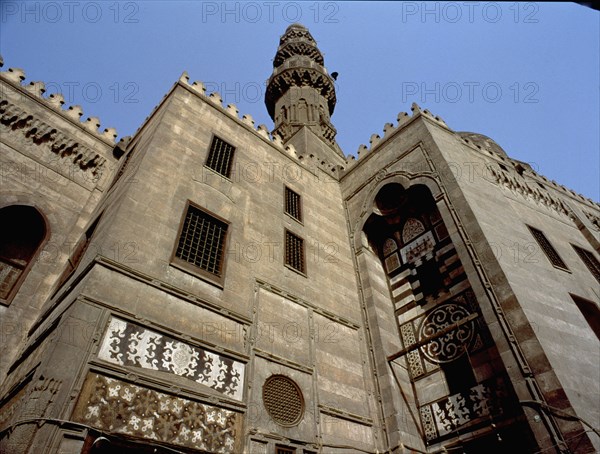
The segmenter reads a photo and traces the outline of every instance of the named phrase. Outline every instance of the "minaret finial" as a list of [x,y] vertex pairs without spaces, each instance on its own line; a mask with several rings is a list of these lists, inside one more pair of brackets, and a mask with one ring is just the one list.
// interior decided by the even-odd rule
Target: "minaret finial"
[[335,145],[335,137],[336,131],[330,121],[330,116],[334,111],[336,100],[334,81],[324,67],[324,59],[309,31],[302,24],[291,24],[281,38],[273,63],[274,69],[267,86],[265,101],[268,111],[275,124],[274,134],[280,135],[285,143],[298,129],[306,126],[331,145]]

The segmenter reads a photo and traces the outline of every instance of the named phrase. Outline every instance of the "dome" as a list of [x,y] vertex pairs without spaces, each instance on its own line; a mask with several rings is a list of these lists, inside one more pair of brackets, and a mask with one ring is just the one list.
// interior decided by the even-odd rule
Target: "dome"
[[471,132],[457,132],[458,135],[464,139],[468,140],[474,144],[477,145],[486,150],[492,152],[501,156],[507,157],[506,152],[492,139],[482,134],[475,133]]

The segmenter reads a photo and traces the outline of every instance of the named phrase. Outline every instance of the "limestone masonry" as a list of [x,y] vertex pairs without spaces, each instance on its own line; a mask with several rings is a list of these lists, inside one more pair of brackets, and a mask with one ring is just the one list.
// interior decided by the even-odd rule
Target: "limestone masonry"
[[264,99],[275,128],[254,125],[254,120],[184,73],[133,136],[115,142],[117,132],[84,115],[80,106],[65,106],[61,95],[45,95],[43,82],[26,82],[23,70],[12,68],[0,73],[0,325],[0,452],[5,453],[213,453],[309,454],[324,453],[592,453],[600,450],[600,262],[600,205],[536,173],[528,164],[510,158],[494,140],[476,133],[454,131],[440,118],[415,104],[360,148],[356,159],[339,148],[332,119],[336,104],[334,81],[312,36],[303,25],[292,24],[280,39]]

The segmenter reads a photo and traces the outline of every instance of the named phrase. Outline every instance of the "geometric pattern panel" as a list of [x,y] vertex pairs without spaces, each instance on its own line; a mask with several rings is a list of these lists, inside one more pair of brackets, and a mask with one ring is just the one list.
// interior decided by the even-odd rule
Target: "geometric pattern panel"
[[422,222],[414,218],[409,218],[404,225],[402,231],[402,239],[405,244],[412,240],[425,231],[425,228]]
[[401,248],[400,252],[404,263],[413,263],[423,256],[433,252],[436,242],[432,233],[430,231],[405,246]]
[[242,400],[245,367],[244,363],[222,356],[199,347],[190,345],[135,324],[124,321],[116,318],[112,318],[106,331],[99,352],[99,358],[117,365],[144,368],[171,373],[197,382],[238,400]]
[[497,418],[505,414],[507,410],[509,393],[502,378],[498,377],[479,384],[462,393],[457,393],[435,402],[421,406],[420,411],[421,420],[427,441],[431,441],[452,433],[459,429],[464,430],[466,425],[473,425],[483,420],[487,421],[491,418]]
[[166,394],[96,374],[88,374],[86,381],[75,408],[73,415],[73,420],[110,432],[128,435],[186,447],[221,453],[233,452],[236,447],[236,436],[240,436],[241,415],[235,412]]
[[[472,320],[444,334],[440,335],[421,347],[422,354],[430,361],[436,363],[447,363],[455,360],[464,354],[467,346],[471,343],[475,333],[475,322]],[[471,315],[466,307],[452,302],[442,304],[436,307],[426,315],[421,324],[419,332],[419,338],[423,339],[436,336],[453,325]]]
[[480,318],[470,320],[466,318],[478,313],[475,296],[472,290],[468,290],[445,302],[436,306],[431,310],[400,325],[400,332],[404,348],[407,350],[406,357],[411,378],[414,380],[430,370],[428,363],[437,364],[451,362],[464,355],[466,351],[474,352],[483,347],[484,343],[480,335],[481,331],[478,326],[482,322]]
[[274,421],[280,425],[287,427],[293,426],[299,423],[304,413],[304,402],[302,394],[297,384],[286,376],[280,375],[273,375],[267,379],[263,387],[263,402],[268,412]]

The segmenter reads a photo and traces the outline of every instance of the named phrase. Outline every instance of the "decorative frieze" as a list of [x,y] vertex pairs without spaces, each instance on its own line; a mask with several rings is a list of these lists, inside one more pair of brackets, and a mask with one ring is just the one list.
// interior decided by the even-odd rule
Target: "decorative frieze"
[[0,122],[14,131],[20,131],[28,139],[37,145],[47,144],[47,148],[60,158],[69,159],[81,169],[85,171],[88,169],[95,178],[99,178],[102,174],[107,159],[102,157],[89,148],[69,138],[68,134],[61,131],[34,117],[22,109],[12,104],[5,99],[0,102]]
[[242,400],[245,368],[245,364],[198,347],[181,342],[173,338],[120,319],[112,318],[104,335],[98,355],[100,359],[122,366],[136,367],[171,373],[201,384],[220,392],[237,400]]
[[173,396],[98,374],[88,374],[73,414],[73,420],[108,432],[128,435],[216,453],[224,453],[237,452],[236,437],[240,437],[241,414],[228,410]]
[[544,206],[553,210],[560,214],[570,217],[572,216],[570,212],[564,204],[558,199],[550,195],[547,191],[532,187],[525,182],[523,178],[517,178],[510,175],[506,172],[500,169],[489,166],[490,173],[494,179],[495,183],[502,187]]

